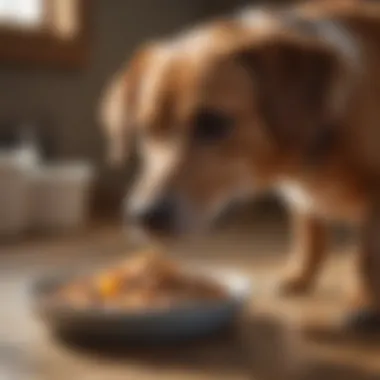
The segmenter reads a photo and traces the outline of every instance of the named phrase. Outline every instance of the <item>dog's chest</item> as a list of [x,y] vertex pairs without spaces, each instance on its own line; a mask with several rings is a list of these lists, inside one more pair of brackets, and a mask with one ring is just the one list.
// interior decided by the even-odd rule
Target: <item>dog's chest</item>
[[280,195],[291,207],[301,212],[309,213],[318,216],[329,219],[344,220],[346,219],[356,221],[361,219],[365,205],[362,198],[352,194],[343,187],[333,185],[316,188],[308,187],[296,181],[283,181],[278,187]]

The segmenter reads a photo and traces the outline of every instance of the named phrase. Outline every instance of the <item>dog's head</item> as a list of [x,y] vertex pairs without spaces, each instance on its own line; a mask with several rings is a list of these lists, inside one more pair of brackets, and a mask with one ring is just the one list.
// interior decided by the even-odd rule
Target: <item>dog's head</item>
[[308,155],[321,129],[329,124],[335,111],[334,100],[340,91],[336,78],[340,65],[334,51],[319,41],[288,31],[277,25],[276,20],[269,17],[255,25],[247,25],[241,20],[223,21],[208,25],[171,40],[158,42],[140,50],[126,69],[117,76],[110,87],[103,105],[103,115],[109,138],[111,156],[120,160],[129,150],[132,139],[136,144],[141,161],[140,173],[126,204],[127,213],[137,221],[153,229],[176,228],[180,230],[204,226],[231,200],[237,197],[246,197],[270,187]]

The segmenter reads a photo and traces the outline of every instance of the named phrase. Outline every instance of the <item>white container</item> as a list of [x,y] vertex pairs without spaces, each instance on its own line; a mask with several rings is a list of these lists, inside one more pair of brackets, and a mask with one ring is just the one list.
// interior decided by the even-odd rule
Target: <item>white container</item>
[[80,228],[86,223],[89,209],[89,198],[93,176],[92,168],[87,164],[79,162],[67,162],[58,164],[42,165],[32,174],[32,185],[30,209],[30,222],[32,230],[45,231],[70,230]]
[[29,188],[28,169],[20,158],[17,150],[0,152],[0,237],[21,235],[28,228],[28,202]]

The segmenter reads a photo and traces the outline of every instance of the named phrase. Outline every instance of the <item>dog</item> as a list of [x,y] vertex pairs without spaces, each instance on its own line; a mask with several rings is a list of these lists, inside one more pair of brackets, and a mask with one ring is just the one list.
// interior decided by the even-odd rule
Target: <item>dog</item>
[[326,223],[332,221],[341,221],[356,224],[360,232],[360,246],[357,263],[358,283],[355,306],[349,316],[349,325],[357,327],[380,326],[380,40],[380,6],[370,1],[320,1],[281,9],[249,8],[228,17],[209,22],[170,38],[154,41],[140,48],[111,81],[102,100],[101,115],[108,141],[111,158],[114,162],[126,160],[133,143],[141,160],[141,171],[126,204],[126,212],[132,221],[154,231],[186,232],[204,229],[232,199],[246,199],[266,191],[276,190],[286,200],[293,219],[294,246],[290,269],[282,281],[281,289],[286,294],[302,293],[312,289],[326,255]]

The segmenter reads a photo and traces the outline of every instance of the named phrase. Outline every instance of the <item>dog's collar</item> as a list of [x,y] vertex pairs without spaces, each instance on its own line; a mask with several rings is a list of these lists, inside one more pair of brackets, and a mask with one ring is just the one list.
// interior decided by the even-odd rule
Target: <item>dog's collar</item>
[[359,68],[361,63],[361,58],[359,50],[359,44],[355,41],[351,33],[340,23],[332,18],[314,19],[308,19],[293,11],[285,11],[281,13],[281,21],[284,26],[296,29],[304,34],[316,37],[326,43],[335,48],[335,50],[345,57],[352,66],[353,67]]

